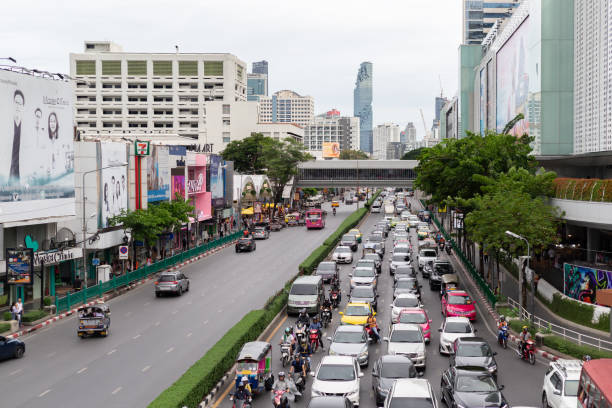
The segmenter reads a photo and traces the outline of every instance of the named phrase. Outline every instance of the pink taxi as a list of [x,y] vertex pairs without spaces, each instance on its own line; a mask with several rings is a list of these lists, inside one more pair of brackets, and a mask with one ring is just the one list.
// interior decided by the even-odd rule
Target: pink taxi
[[442,312],[445,317],[450,317],[454,316],[461,317],[467,317],[470,321],[474,321],[476,317],[475,301],[471,299],[467,292],[460,290],[449,290],[443,295],[441,302]]
[[431,329],[430,324],[432,320],[428,318],[427,313],[425,309],[419,308],[413,308],[409,309],[403,309],[393,323],[402,323],[417,324],[420,326],[426,343],[429,343],[431,339]]

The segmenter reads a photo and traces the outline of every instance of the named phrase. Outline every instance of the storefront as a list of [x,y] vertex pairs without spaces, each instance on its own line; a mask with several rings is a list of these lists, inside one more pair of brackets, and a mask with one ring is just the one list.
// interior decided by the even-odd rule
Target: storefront
[[[70,290],[74,290],[74,281],[77,261],[83,259],[83,249],[80,247],[67,248],[47,251],[34,252],[34,269],[39,275],[42,268],[44,280],[43,290],[44,296],[50,296],[63,295]],[[40,298],[40,279],[35,279],[33,289],[33,299]]]
[[204,223],[212,218],[211,193],[206,191],[206,175],[207,155],[193,152],[188,152],[187,159],[187,184],[186,188],[187,196],[187,200],[194,208],[195,215],[188,225],[181,231],[180,246],[183,250],[196,245],[206,237]]

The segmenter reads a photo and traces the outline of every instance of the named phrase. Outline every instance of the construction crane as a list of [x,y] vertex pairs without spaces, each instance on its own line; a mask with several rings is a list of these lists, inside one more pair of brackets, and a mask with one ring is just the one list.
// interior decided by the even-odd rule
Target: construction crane
[[438,75],[439,79],[440,89],[441,93],[440,91],[440,98],[443,98],[443,89],[440,75]]
[[431,135],[427,128],[426,122],[424,116],[422,108],[420,108],[420,113],[422,120],[425,132],[425,138],[430,138]]

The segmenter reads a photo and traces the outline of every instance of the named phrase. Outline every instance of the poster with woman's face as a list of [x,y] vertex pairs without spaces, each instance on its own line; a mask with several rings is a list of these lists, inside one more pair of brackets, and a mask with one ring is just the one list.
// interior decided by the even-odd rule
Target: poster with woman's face
[[127,166],[123,165],[127,162],[127,145],[123,143],[100,142],[101,167],[117,166],[101,170],[100,173],[102,190],[100,206],[100,226],[104,228],[109,226],[108,220],[114,216],[120,214],[122,210],[127,210],[128,206],[128,199],[126,191],[121,185],[126,183],[127,175]]
[[210,190],[212,194],[212,205],[215,207],[222,207],[224,204],[224,183],[223,160],[220,156],[214,155],[209,156],[210,164]]

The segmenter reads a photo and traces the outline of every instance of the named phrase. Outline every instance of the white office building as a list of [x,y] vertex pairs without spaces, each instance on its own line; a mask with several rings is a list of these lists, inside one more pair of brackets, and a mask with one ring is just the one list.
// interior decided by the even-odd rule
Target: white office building
[[220,101],[225,102],[246,101],[247,73],[245,63],[232,54],[224,53],[140,53],[123,52],[120,46],[108,41],[86,42],[84,53],[70,53],[70,75],[76,79],[75,96],[75,119],[78,130],[99,130],[128,131],[162,130],[199,140],[205,136],[205,125],[206,115],[204,104],[208,101]]
[[391,123],[385,123],[376,126],[373,131],[373,151],[372,158],[379,160],[387,160],[387,153],[388,143],[396,142],[400,143],[400,129],[398,125]]
[[260,114],[261,122],[269,122],[294,123],[303,127],[311,123],[314,117],[314,99],[310,96],[302,96],[293,91],[287,90],[282,90],[275,93],[271,96],[259,96],[260,108]]
[[323,114],[314,117],[313,122],[305,127],[304,132],[304,144],[307,150],[316,156],[318,152],[322,151],[323,142],[335,142],[339,143],[340,150],[358,150],[360,137],[359,118],[357,117],[340,116],[340,112],[336,110],[332,110]]

